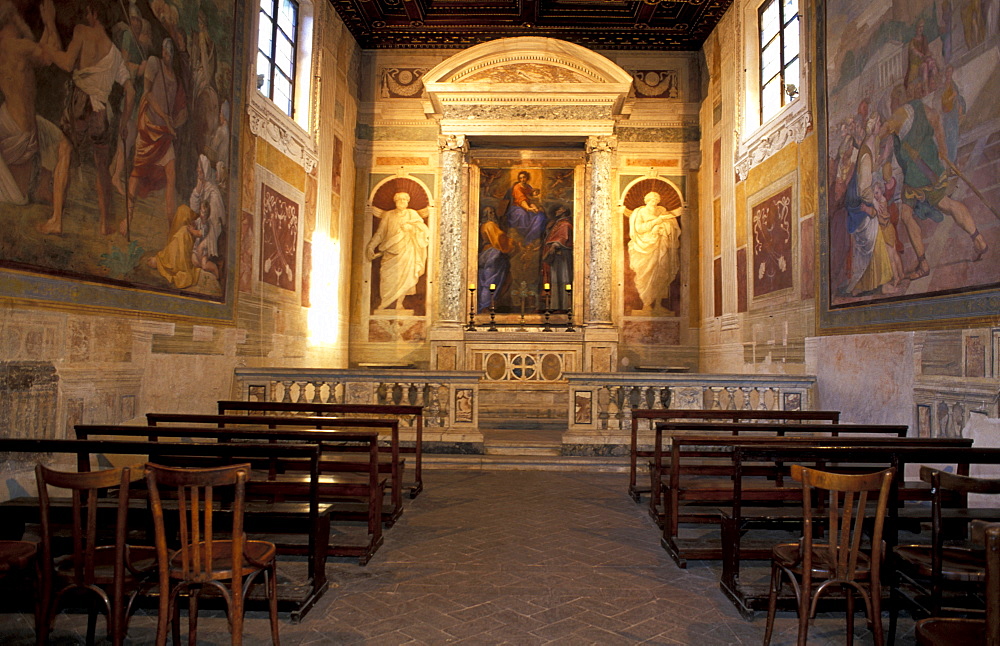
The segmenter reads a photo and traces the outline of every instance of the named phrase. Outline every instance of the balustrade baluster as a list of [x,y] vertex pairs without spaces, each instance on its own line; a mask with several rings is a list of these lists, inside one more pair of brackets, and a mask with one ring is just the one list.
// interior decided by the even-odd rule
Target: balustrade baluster
[[672,395],[671,389],[665,386],[660,389],[659,396],[661,407],[665,409],[669,409],[671,405]]
[[392,395],[392,402],[396,405],[400,405],[403,399],[403,387],[401,383],[397,382],[393,384],[391,391]]
[[283,388],[283,395],[281,401],[283,402],[290,403],[292,402],[291,395],[291,389],[292,381],[283,381],[279,383],[281,383]]

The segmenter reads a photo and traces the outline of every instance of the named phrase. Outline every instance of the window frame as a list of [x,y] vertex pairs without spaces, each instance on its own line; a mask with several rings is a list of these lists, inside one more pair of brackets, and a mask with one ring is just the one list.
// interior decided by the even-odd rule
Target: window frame
[[[289,118],[296,120],[298,108],[296,86],[299,63],[298,57],[300,47],[299,43],[302,18],[301,6],[298,0],[261,0],[258,4],[257,53],[257,74],[259,79],[263,75],[267,92],[258,87],[259,91],[285,113]],[[288,34],[280,24],[279,14],[285,1],[294,7],[292,26],[292,33]],[[275,96],[275,78],[279,75],[284,79],[289,90],[287,97],[287,106],[278,105]],[[287,71],[278,58],[279,38],[290,45],[291,53],[289,60],[291,69]],[[261,49],[261,36],[265,20],[270,24],[270,51],[266,52]],[[259,63],[262,56],[268,63],[268,72],[261,73]],[[271,6],[271,16],[265,10],[265,2]]]
[[[794,65],[801,69],[801,19],[800,2],[796,1],[795,14],[787,19],[784,15],[785,0],[766,0],[757,7],[757,50],[758,54],[757,77],[758,115],[760,124],[764,124],[779,113],[794,99],[787,94],[788,85],[787,72]],[[771,113],[765,113],[765,90],[776,78],[779,84],[780,105]],[[778,26],[775,34],[765,43],[763,42],[764,34],[764,14],[772,5],[776,5]],[[764,56],[766,49],[776,43],[777,47],[777,72],[766,79],[764,77],[765,61]],[[798,38],[799,46],[791,60],[786,60],[786,37],[793,22],[799,31]],[[796,79],[794,84],[798,87],[800,79]]]

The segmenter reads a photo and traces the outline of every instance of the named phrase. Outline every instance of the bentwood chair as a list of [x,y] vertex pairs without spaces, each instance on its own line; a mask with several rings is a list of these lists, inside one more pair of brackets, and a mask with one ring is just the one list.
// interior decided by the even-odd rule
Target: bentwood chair
[[[225,600],[232,645],[242,644],[245,599],[248,591],[260,575],[264,575],[269,605],[271,635],[274,646],[279,645],[276,576],[276,546],[270,542],[246,539],[243,529],[245,487],[250,471],[249,463],[209,468],[178,468],[146,463],[146,475],[153,518],[161,590],[156,645],[165,646],[169,624],[173,624],[174,642],[179,643],[179,598],[183,593],[188,599],[188,640],[193,645],[197,640],[198,597],[207,589],[213,589]],[[169,550],[164,511],[164,497],[170,489],[170,504],[176,506],[179,547]],[[224,535],[216,531],[215,517],[224,505],[231,514],[231,532]]]
[[[803,484],[803,535],[800,542],[776,545],[772,551],[772,568],[767,621],[764,639],[765,646],[770,643],[779,593],[785,576],[789,579],[796,595],[798,615],[798,646],[804,646],[807,641],[809,620],[815,616],[818,600],[825,594],[837,588],[842,589],[846,597],[847,627],[847,644],[853,644],[854,594],[862,597],[876,646],[883,646],[880,569],[884,549],[882,535],[889,494],[895,472],[892,468],[869,474],[840,474],[792,465],[791,477]],[[828,498],[826,508],[828,538],[824,543],[816,543],[813,536],[814,504],[824,492]],[[866,532],[865,521],[871,511],[873,520],[870,536],[870,550],[862,551],[862,535]],[[877,495],[874,508],[870,505],[869,494]]]
[[[116,646],[123,643],[135,599],[148,588],[147,583],[155,563],[153,547],[127,545],[127,515],[129,503],[130,470],[126,468],[87,472],[68,472],[56,471],[39,464],[36,468],[36,481],[38,486],[41,528],[41,548],[39,597],[36,609],[37,640],[40,645],[46,641],[62,602],[68,595],[79,594],[89,597],[87,644],[94,644],[98,608],[106,614],[109,641]],[[60,554],[59,541],[64,539],[67,524],[56,518],[54,501],[50,496],[50,488],[69,490],[71,494],[69,526],[71,533],[70,553]],[[112,538],[110,542],[98,519],[102,500],[108,499],[104,494],[113,487],[118,489]]]
[[900,603],[906,601],[916,616],[957,616],[981,613],[983,609],[981,596],[986,575],[986,559],[982,544],[963,538],[969,532],[963,531],[957,539],[954,533],[956,522],[960,521],[971,530],[973,510],[963,509],[954,510],[950,528],[945,526],[947,507],[952,502],[966,504],[969,493],[996,496],[996,503],[1000,503],[1000,479],[982,478],[958,475],[924,466],[920,469],[920,478],[931,485],[932,512],[930,544],[899,545],[895,550],[895,570],[899,585],[892,586],[890,625],[890,637],[894,636]]
[[985,533],[986,595],[986,612],[984,618],[933,617],[920,620],[914,628],[919,646],[1000,646],[1000,522],[987,526]]

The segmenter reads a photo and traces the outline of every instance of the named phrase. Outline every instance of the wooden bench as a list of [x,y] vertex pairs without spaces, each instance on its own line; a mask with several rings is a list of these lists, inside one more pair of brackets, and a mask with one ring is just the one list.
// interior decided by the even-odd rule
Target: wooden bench
[[[386,482],[378,471],[378,435],[376,431],[311,430],[281,431],[259,428],[157,427],[101,425],[79,425],[74,428],[79,439],[88,439],[95,436],[135,438],[144,438],[153,443],[160,442],[162,437],[175,437],[240,447],[233,440],[253,441],[279,448],[292,443],[316,444],[320,449],[318,494],[321,502],[334,504],[330,514],[331,520],[350,521],[363,520],[367,525],[367,541],[363,544],[328,543],[327,555],[343,557],[357,557],[361,565],[365,565],[383,543],[382,524],[382,503]],[[281,497],[301,497],[310,484],[311,476],[294,474],[312,466],[302,460],[283,457],[254,465],[262,479]],[[326,459],[331,449],[346,443],[355,443],[367,447],[369,460],[367,473],[338,471],[339,462]],[[199,466],[211,463],[212,455],[198,458],[184,455],[165,463],[175,466]]]
[[[649,468],[651,484],[650,488],[649,513],[659,527],[663,527],[666,503],[662,497],[666,474],[670,474],[669,467],[675,463],[686,469],[688,475],[705,475],[728,476],[730,465],[724,461],[721,470],[712,468],[720,465],[702,464],[707,458],[718,457],[719,446],[725,446],[732,443],[733,439],[751,436],[767,436],[773,439],[791,435],[837,437],[844,433],[855,437],[886,436],[904,438],[909,428],[904,425],[867,425],[851,424],[738,422],[730,423],[685,421],[656,423],[654,431],[654,449]],[[664,437],[670,437],[672,443],[683,434],[711,435],[729,439],[719,443],[709,444],[714,448],[707,451],[680,439],[682,445],[689,446],[683,453],[679,450],[664,451]],[[671,475],[675,483],[677,475]]]
[[737,422],[755,420],[767,421],[810,422],[828,421],[835,424],[839,422],[840,411],[781,411],[759,410],[706,410],[684,409],[633,409],[631,423],[630,466],[629,494],[636,502],[640,502],[642,493],[650,493],[650,489],[637,486],[637,471],[639,458],[651,458],[654,452],[647,450],[638,450],[638,432],[639,420],[680,421],[687,420],[722,421]]
[[220,400],[217,404],[217,414],[239,413],[250,414],[255,412],[268,414],[281,413],[311,414],[323,416],[336,415],[368,415],[401,419],[410,416],[414,417],[415,442],[413,447],[401,447],[397,438],[393,443],[396,451],[414,454],[414,483],[410,488],[410,498],[414,498],[423,490],[422,469],[423,406],[415,405],[367,404],[351,404],[292,402],[268,402],[232,400]]
[[[783,437],[721,437],[717,435],[696,435],[679,438],[671,448],[671,468],[664,485],[665,492],[661,544],[680,567],[685,567],[688,559],[719,559],[722,555],[722,544],[709,538],[687,539],[680,536],[680,523],[720,523],[719,508],[737,503],[737,470],[732,455],[738,446],[767,446],[802,447],[819,446],[835,448],[919,446],[968,446],[967,440],[883,437]],[[780,462],[742,465],[741,477],[753,480],[741,483],[743,497],[759,505],[778,506],[796,503],[797,490],[786,479],[790,466]],[[685,463],[684,454],[713,455],[715,460],[711,465]]]
[[[745,617],[751,618],[756,610],[765,610],[768,598],[766,586],[747,586],[740,583],[741,561],[749,559],[769,559],[775,539],[772,534],[763,542],[748,541],[745,534],[753,529],[801,531],[801,487],[789,486],[774,495],[792,504],[786,507],[760,506],[753,494],[755,483],[747,487],[746,476],[758,464],[784,464],[795,463],[843,471],[848,464],[853,469],[872,471],[890,467],[896,468],[884,538],[889,549],[895,544],[902,520],[917,526],[930,519],[930,508],[924,503],[930,499],[930,489],[922,483],[905,479],[906,465],[932,462],[957,464],[959,472],[968,472],[968,463],[1000,463],[1000,450],[970,448],[972,440],[963,438],[926,438],[922,440],[910,438],[905,441],[878,445],[832,446],[827,443],[789,445],[785,444],[741,444],[734,446],[731,454],[734,468],[733,495],[731,504],[720,507],[722,562],[721,589]],[[885,581],[893,580],[888,572]]]
[[[282,581],[279,585],[279,609],[289,612],[292,622],[300,621],[329,587],[325,566],[329,542],[331,505],[320,501],[320,460],[321,448],[319,444],[287,444],[275,445],[258,443],[222,444],[201,442],[153,443],[145,441],[20,439],[0,439],[0,452],[34,455],[42,454],[68,454],[76,456],[78,471],[92,470],[92,459],[102,455],[141,455],[141,460],[154,462],[180,457],[196,461],[206,457],[218,464],[248,463],[259,466],[286,459],[309,461],[309,479],[305,495],[301,484],[290,487],[285,482],[254,479],[247,483],[247,506],[245,512],[245,525],[248,533],[269,537],[302,535],[307,537],[307,543],[279,540],[275,542],[280,555],[307,556],[305,580]],[[29,496],[0,503],[0,523],[10,532],[23,534],[27,523],[39,523],[38,498]],[[151,518],[141,490],[130,500],[129,525],[133,530],[148,529],[148,544],[152,544]],[[112,525],[116,505],[109,501],[107,522]],[[144,483],[141,479],[134,484],[141,488]]]
[[[159,427],[178,425],[188,426],[200,424],[210,424],[217,428],[252,427],[276,430],[290,427],[297,430],[324,429],[378,429],[387,430],[391,439],[389,456],[379,452],[378,471],[390,474],[390,504],[387,509],[383,504],[382,517],[386,527],[391,527],[403,512],[402,491],[403,474],[405,470],[405,461],[393,447],[399,447],[399,419],[326,417],[308,416],[183,414],[174,413],[147,413],[147,425]],[[349,445],[342,445],[337,452],[329,451],[324,455],[325,468],[329,470],[356,471],[368,471],[370,461],[363,456],[352,458],[351,453],[355,451]],[[275,432],[275,441],[283,436]]]

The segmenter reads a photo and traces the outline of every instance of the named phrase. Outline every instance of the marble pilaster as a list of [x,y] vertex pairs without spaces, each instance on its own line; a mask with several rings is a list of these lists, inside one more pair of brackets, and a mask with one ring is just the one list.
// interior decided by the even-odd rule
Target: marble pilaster
[[468,194],[468,179],[465,165],[468,145],[463,135],[439,136],[438,144],[441,157],[442,183],[440,205],[437,286],[437,319],[434,326],[451,327],[461,327],[464,314],[463,265],[466,249],[464,229],[465,213]]
[[589,280],[584,315],[585,324],[589,327],[612,327],[613,256],[612,181],[614,156],[617,146],[617,136],[593,136],[587,138],[586,149],[588,158],[587,171],[587,183],[589,211],[588,216],[590,255],[586,260],[587,275]]

